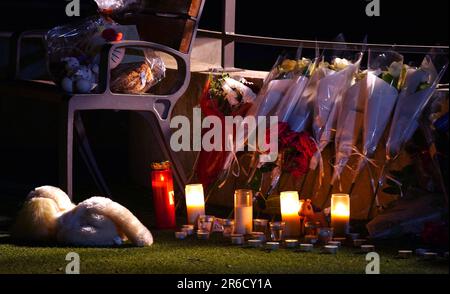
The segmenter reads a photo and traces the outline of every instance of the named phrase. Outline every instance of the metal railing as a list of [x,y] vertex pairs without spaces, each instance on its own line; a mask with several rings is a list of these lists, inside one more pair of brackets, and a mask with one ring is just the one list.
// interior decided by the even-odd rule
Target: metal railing
[[369,49],[373,52],[385,52],[391,50],[405,54],[425,54],[434,49],[439,54],[449,55],[449,46],[404,45],[394,44],[373,44],[357,43],[337,42],[319,41],[295,39],[277,38],[239,34],[235,33],[236,13],[236,0],[222,0],[222,31],[215,31],[200,29],[197,31],[199,36],[207,37],[221,40],[222,46],[221,64],[223,69],[233,69],[235,66],[235,43],[241,43],[283,47],[292,48],[298,48],[300,47],[312,49],[329,49],[344,48],[349,51],[364,51]]

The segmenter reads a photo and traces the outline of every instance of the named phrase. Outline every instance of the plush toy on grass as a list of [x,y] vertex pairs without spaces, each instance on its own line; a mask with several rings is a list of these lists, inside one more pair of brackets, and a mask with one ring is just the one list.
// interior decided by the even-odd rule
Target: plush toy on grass
[[123,241],[127,239],[137,246],[150,246],[153,242],[152,234],[129,210],[117,203],[107,198],[99,197],[93,197],[74,206],[67,194],[58,188],[49,186],[42,186],[30,192],[22,208],[12,229],[12,237],[17,240],[31,242],[57,242],[64,245],[87,246],[104,246],[121,245]]

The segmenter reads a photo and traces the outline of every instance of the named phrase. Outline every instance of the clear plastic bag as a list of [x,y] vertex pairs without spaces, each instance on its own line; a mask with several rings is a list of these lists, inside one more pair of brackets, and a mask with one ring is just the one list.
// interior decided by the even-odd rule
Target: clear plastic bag
[[410,69],[406,77],[404,86],[399,96],[396,108],[394,114],[387,142],[386,159],[390,161],[396,158],[399,154],[403,146],[414,134],[418,127],[418,121],[425,107],[430,100],[438,84],[445,72],[448,66],[448,60],[446,57],[442,58],[437,58],[439,56],[427,55],[418,69]]
[[[100,15],[90,17],[78,22],[53,28],[47,34],[46,38],[47,42],[48,64],[52,79],[65,91],[71,93],[89,93],[94,92],[98,84],[99,74],[100,52],[103,45],[109,42],[125,40],[139,40],[136,26],[123,26],[114,22],[111,15],[126,8],[130,5],[136,3],[136,0],[95,0],[99,8]],[[126,93],[142,93],[146,91],[163,77],[165,68],[161,59],[149,51],[146,54],[146,61],[133,69],[138,70],[141,66],[145,70],[140,83],[145,82],[143,86],[139,87],[137,82],[130,92],[125,86],[116,86]],[[110,70],[120,66],[121,70],[126,76],[121,80],[125,80],[133,72],[132,68],[125,69],[130,65],[120,65],[126,56],[125,47],[118,47],[112,52],[109,62]]]
[[143,51],[146,59],[142,62],[122,63],[111,71],[111,81],[110,85],[112,92],[128,94],[144,94],[165,77],[165,65],[161,58],[156,55],[154,51],[147,49]]

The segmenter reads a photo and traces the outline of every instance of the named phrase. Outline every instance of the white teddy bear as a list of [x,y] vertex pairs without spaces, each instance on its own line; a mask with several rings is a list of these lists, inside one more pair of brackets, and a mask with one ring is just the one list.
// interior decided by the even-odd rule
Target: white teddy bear
[[77,246],[102,246],[121,245],[123,240],[127,239],[137,246],[150,246],[153,242],[152,234],[129,210],[117,203],[107,198],[101,197],[93,197],[75,205],[70,200],[66,193],[59,188],[48,186],[42,186],[30,192],[25,203],[18,216],[12,230],[13,239],[31,242],[52,242],[56,241],[61,244]]

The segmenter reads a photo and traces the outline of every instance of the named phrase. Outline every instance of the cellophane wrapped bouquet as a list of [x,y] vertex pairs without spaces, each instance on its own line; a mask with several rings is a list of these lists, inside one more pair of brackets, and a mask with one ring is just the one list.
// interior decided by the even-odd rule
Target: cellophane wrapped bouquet
[[[257,94],[253,93],[258,91],[253,84],[240,77],[232,77],[228,74],[218,75],[211,74],[206,83],[200,101],[200,105],[202,113],[205,117],[210,116],[220,119],[222,126],[225,126],[225,117],[229,116],[234,118],[238,116],[245,117],[249,109],[253,104]],[[221,146],[221,150],[213,150],[209,151],[205,150],[200,151],[195,170],[198,178],[202,184],[206,187],[217,181],[227,158],[231,152],[226,146],[234,145],[235,142],[229,142],[224,130],[222,130]],[[209,132],[211,129],[204,129],[203,135]],[[210,142],[215,145],[218,142]]]
[[[46,36],[48,51],[49,70],[55,83],[68,93],[91,93],[96,92],[99,80],[100,66],[100,55],[103,45],[109,42],[128,40],[138,40],[139,38],[136,27],[120,25],[113,20],[111,16],[115,12],[125,9],[137,0],[95,0],[99,9],[99,15],[89,17],[79,22],[56,27],[47,32]],[[151,50],[147,49],[143,50],[143,62],[126,62],[126,48],[118,47],[112,51],[109,60],[109,67],[111,71],[111,88],[114,92],[136,94],[145,93],[165,76],[164,62]]]

